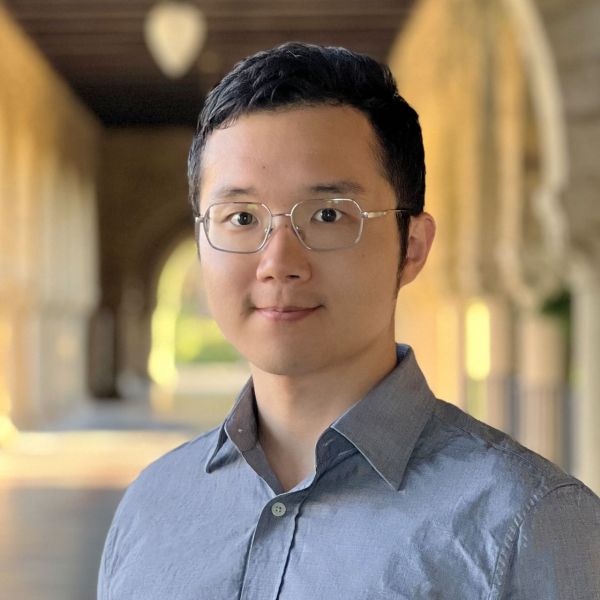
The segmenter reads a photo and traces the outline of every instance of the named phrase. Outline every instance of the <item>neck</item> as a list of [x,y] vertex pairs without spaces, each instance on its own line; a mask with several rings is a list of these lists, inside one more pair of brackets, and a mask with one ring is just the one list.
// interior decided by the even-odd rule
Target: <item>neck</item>
[[397,365],[394,341],[386,346],[348,358],[343,364],[329,366],[318,372],[291,376],[269,373],[251,366],[258,413],[259,440],[271,467],[285,490],[289,490],[315,470],[315,448],[317,440],[329,425],[360,399]]

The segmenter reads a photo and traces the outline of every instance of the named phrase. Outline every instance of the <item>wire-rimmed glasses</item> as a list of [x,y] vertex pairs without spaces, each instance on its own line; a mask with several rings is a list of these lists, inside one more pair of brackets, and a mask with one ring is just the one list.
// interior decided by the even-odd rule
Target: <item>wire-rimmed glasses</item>
[[384,216],[390,213],[410,213],[409,209],[388,209],[373,211],[364,211],[356,201],[347,198],[305,200],[295,204],[288,213],[273,213],[265,204],[245,202],[218,202],[209,206],[203,215],[196,217],[196,230],[202,224],[209,244],[215,249],[227,252],[247,254],[259,252],[266,244],[273,229],[273,218],[278,217],[289,217],[293,230],[303,246],[310,250],[324,251],[341,249],[353,246],[360,240],[365,220]]

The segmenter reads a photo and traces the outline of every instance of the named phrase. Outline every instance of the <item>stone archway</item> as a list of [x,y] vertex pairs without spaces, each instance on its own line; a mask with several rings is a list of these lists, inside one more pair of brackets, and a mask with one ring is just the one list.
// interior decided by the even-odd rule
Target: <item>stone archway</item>
[[[473,0],[422,0],[392,51],[390,61],[401,90],[419,111],[424,131],[428,171],[428,206],[439,222],[439,234],[421,289],[401,291],[399,333],[407,331],[440,393],[492,424],[515,434],[531,446],[558,461],[562,461],[562,433],[555,428],[566,377],[565,344],[557,323],[536,313],[542,303],[564,285],[560,265],[565,263],[565,234],[556,224],[567,220],[556,216],[566,178],[566,154],[560,123],[554,128],[545,126],[545,120],[555,118],[561,104],[557,88],[551,101],[546,97],[554,79],[551,72],[541,76],[539,70],[550,64],[539,25],[528,13],[513,15],[511,2],[477,2]],[[535,395],[542,398],[547,423],[539,413],[534,423],[528,399]],[[531,358],[553,353],[554,376]],[[523,26],[539,26],[533,41],[523,34]],[[472,356],[478,356],[487,370],[473,369]],[[486,315],[474,329],[474,315]],[[516,407],[513,403],[515,390],[522,392]],[[542,355],[536,344],[545,343]],[[531,47],[522,45],[526,38]]]
[[[529,445],[571,468],[597,490],[600,486],[599,447],[592,432],[600,427],[600,381],[596,367],[600,351],[600,284],[599,204],[592,201],[600,184],[600,174],[591,167],[589,142],[600,143],[598,96],[593,103],[583,84],[590,74],[587,64],[598,55],[590,43],[599,12],[587,0],[575,9],[566,1],[501,0],[483,3],[470,0],[421,0],[391,53],[390,62],[402,91],[422,115],[428,165],[428,204],[440,224],[440,235],[421,289],[400,294],[400,329],[415,340],[425,365],[442,394],[469,406],[464,359],[468,343],[463,320],[472,301],[484,301],[490,312],[491,336],[486,419],[516,434]],[[541,310],[545,302],[563,289],[573,294],[574,352],[568,356],[569,343],[558,321]],[[545,388],[544,394],[524,393],[513,406],[510,389],[493,388],[493,380],[515,378],[522,391]],[[566,465],[561,435],[568,433],[564,423],[565,409],[575,424],[571,447],[575,458]],[[575,405],[563,406],[570,362],[579,373]],[[584,115],[596,125],[584,129],[581,120]],[[575,30],[584,41],[576,52]]]
[[147,360],[150,348],[151,316],[155,306],[157,281],[165,258],[181,240],[193,235],[193,221],[187,200],[186,160],[192,132],[186,128],[106,130],[101,156],[99,187],[100,263],[101,267],[101,301],[92,324],[91,365],[91,388],[97,396],[109,398],[146,395],[148,386]]

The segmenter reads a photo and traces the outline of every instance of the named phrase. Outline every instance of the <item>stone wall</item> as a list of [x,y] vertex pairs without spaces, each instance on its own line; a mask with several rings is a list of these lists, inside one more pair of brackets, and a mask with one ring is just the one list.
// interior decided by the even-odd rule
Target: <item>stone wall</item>
[[0,4],[0,179],[0,418],[8,431],[9,418],[23,428],[57,417],[83,401],[86,395],[87,329],[90,314],[97,302],[98,290],[96,200],[96,157],[100,132],[100,126],[53,70]]
[[569,252],[563,275],[568,281],[573,300],[572,370],[573,408],[574,471],[600,494],[600,368],[600,247],[600,74],[600,3],[595,0],[538,0],[537,3],[553,53],[563,104],[569,163],[569,176],[563,199],[563,210],[568,222]]
[[400,291],[397,336],[413,344],[435,391],[497,427],[516,435],[523,443],[572,471],[597,491],[600,487],[600,372],[597,367],[600,362],[600,174],[597,157],[600,146],[600,6],[596,1],[544,0],[421,0],[391,53],[390,62],[402,92],[421,114],[428,171],[426,204],[439,223],[439,232],[428,267],[415,287]]

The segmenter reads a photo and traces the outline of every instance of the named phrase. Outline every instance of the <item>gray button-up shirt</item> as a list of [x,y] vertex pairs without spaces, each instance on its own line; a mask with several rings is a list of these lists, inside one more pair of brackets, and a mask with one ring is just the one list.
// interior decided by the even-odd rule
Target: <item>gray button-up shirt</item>
[[316,446],[316,472],[285,493],[269,466],[258,442],[254,397],[251,381],[242,391],[224,425],[181,446],[150,465],[128,489],[118,509],[107,538],[99,576],[98,597],[102,600],[255,600],[500,599],[600,599],[600,500],[583,484],[509,438],[432,395],[409,347],[398,346],[399,361],[396,369],[322,433]]

